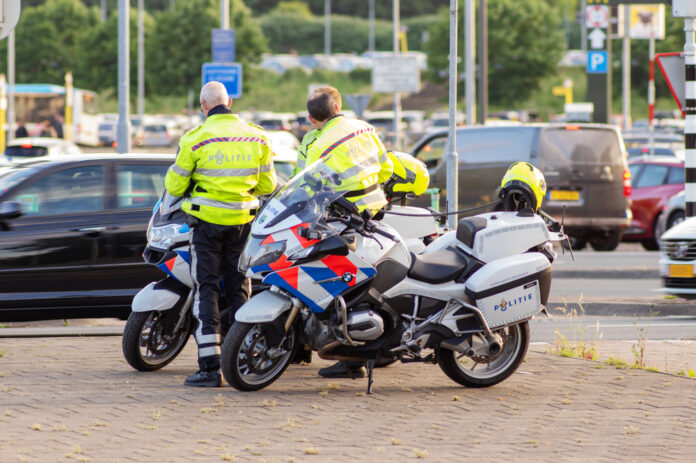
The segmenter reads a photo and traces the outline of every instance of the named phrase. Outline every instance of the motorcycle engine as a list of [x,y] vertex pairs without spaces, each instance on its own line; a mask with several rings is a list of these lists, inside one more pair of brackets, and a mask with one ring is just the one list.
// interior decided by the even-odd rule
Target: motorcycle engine
[[352,339],[362,341],[371,341],[380,337],[384,332],[384,323],[382,317],[372,310],[362,310],[364,311],[353,312],[349,314],[347,323],[348,333]]
[[[349,337],[356,341],[371,341],[380,337],[384,332],[384,323],[383,318],[366,304],[361,307],[358,305],[358,310],[348,313],[348,317],[346,325]],[[333,315],[329,320],[320,321],[314,314],[310,314],[305,324],[305,334],[310,345],[317,350],[329,343],[334,341],[338,338],[345,337],[344,328],[342,317]]]

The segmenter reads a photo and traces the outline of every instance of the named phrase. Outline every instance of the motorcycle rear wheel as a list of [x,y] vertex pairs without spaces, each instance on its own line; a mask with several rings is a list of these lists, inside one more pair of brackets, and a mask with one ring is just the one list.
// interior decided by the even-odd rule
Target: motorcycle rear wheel
[[175,324],[174,320],[165,320],[165,317],[179,316],[177,312],[169,311],[161,312],[157,311],[149,312],[132,312],[126,323],[122,339],[122,347],[124,356],[129,364],[138,371],[153,371],[168,365],[183,350],[191,334],[192,321],[189,313],[180,330],[174,335],[166,333],[166,326]]
[[285,338],[283,348],[285,352],[272,359],[269,355],[269,349],[277,348],[282,346],[270,346],[268,340],[268,330],[273,329],[272,325],[266,324],[252,324],[235,322],[229,331],[222,346],[221,355],[221,370],[226,381],[235,388],[241,391],[255,391],[266,387],[278,379],[289,365],[299,344],[297,340],[297,331],[292,328]]
[[493,332],[500,334],[503,341],[502,351],[498,354],[480,358],[471,358],[461,353],[447,349],[439,349],[438,362],[443,372],[454,381],[464,386],[471,387],[488,387],[503,381],[516,371],[526,354],[529,343],[529,328],[528,321],[518,323]]

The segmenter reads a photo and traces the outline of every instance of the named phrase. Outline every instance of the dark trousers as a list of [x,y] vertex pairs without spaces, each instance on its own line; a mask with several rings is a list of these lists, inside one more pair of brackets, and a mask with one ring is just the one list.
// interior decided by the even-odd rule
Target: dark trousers
[[221,279],[229,312],[230,322],[234,322],[234,312],[248,300],[250,295],[250,282],[237,269],[240,255],[250,230],[250,224],[232,226],[212,224],[201,220],[194,225],[191,247],[191,271],[195,291],[192,312],[198,323],[195,332],[195,338],[198,345],[199,367],[201,371],[211,371],[220,369],[221,324],[219,303]]

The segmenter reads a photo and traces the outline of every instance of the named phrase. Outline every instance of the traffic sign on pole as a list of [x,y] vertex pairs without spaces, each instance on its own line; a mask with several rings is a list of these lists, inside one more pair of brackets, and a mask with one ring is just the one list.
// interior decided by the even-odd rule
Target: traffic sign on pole
[[608,73],[608,60],[606,51],[589,51],[587,59],[587,73],[604,74]]
[[661,53],[655,55],[655,59],[663,75],[674,98],[683,114],[684,114],[685,96],[685,65],[684,58],[679,51],[674,53]]
[[222,83],[225,87],[230,98],[237,99],[241,97],[242,93],[242,65],[239,63],[204,63],[202,67],[202,86],[211,81],[217,81]]
[[362,118],[364,112],[368,105],[371,98],[371,94],[347,94],[343,96],[350,108],[356,113],[356,117]]
[[21,0],[0,0],[0,39],[7,37],[11,31],[15,28],[20,16],[21,4]]
[[212,61],[216,63],[234,63],[236,58],[235,53],[236,52],[235,45],[235,29],[212,29]]

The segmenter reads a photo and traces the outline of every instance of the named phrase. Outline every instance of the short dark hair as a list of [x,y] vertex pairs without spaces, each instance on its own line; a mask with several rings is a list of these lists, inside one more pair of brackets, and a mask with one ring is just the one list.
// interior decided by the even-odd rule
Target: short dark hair
[[307,102],[307,109],[310,116],[314,119],[320,121],[325,121],[338,113],[333,105],[338,105],[340,110],[341,104],[341,94],[333,87],[328,86],[318,88],[311,94]]

